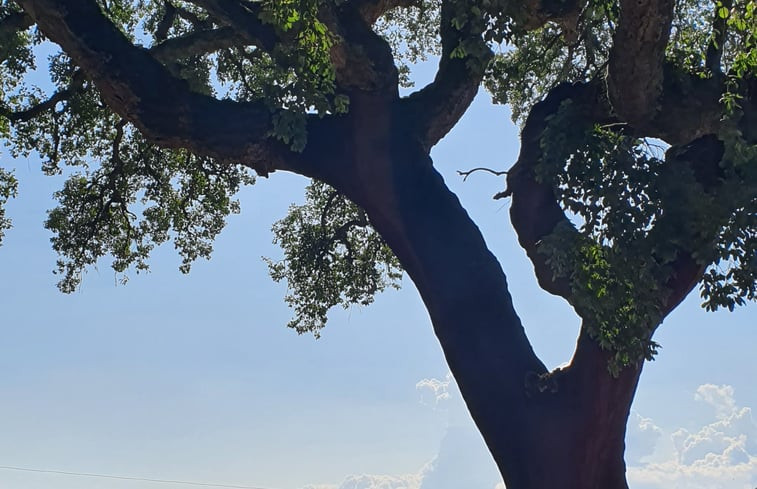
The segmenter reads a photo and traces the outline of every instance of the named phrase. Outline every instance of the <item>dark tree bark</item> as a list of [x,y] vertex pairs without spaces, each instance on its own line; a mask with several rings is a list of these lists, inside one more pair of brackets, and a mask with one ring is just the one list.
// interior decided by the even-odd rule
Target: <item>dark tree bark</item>
[[[615,379],[607,371],[610,356],[583,332],[571,366],[550,374],[534,353],[512,303],[504,273],[477,228],[435,169],[421,140],[414,136],[420,128],[404,115],[404,106],[400,100],[371,100],[368,96],[341,120],[339,131],[348,135],[349,143],[339,146],[335,140],[319,135],[318,140],[324,142],[308,148],[319,161],[312,166],[332,169],[318,175],[367,210],[372,223],[394,251],[421,294],[446,357],[472,415],[494,457],[509,488],[625,489],[624,439],[626,422],[641,366],[626,369]],[[364,130],[369,121],[372,131]]]

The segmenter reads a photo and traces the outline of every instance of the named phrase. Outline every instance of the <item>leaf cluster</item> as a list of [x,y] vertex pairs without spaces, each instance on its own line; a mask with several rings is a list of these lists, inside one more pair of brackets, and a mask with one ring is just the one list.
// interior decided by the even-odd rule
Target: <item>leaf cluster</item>
[[[49,71],[55,92],[49,96],[39,87],[21,85],[5,102],[6,114],[31,114],[15,120],[13,126],[5,125],[7,142],[14,157],[36,153],[42,158],[42,170],[49,175],[66,175],[66,182],[54,195],[59,204],[49,212],[45,226],[53,232],[52,245],[59,256],[55,273],[60,276],[59,287],[64,292],[73,292],[80,283],[84,271],[103,257],[110,256],[112,269],[125,281],[127,270],[147,271],[150,252],[160,244],[172,239],[182,259],[181,270],[186,273],[195,259],[210,257],[213,240],[222,229],[229,214],[239,212],[239,203],[232,198],[241,185],[253,183],[253,177],[242,167],[191,154],[187,151],[162,149],[149,142],[104,105],[97,90],[62,53],[55,53],[49,56]],[[9,174],[3,174],[5,185],[0,195],[15,195],[15,182]],[[67,94],[58,100],[55,94]],[[0,118],[0,123],[7,124],[7,119]]]
[[491,94],[494,103],[510,105],[513,121],[523,124],[531,108],[559,83],[586,81],[601,75],[608,58],[614,26],[617,18],[617,5],[613,2],[592,0],[576,19],[559,24],[550,22],[537,29],[525,31],[517,31],[508,37],[509,43],[503,51],[495,55],[488,67],[484,85]]
[[383,240],[371,226],[364,211],[335,190],[320,182],[314,182],[306,188],[306,202],[302,205],[291,205],[287,216],[273,225],[274,243],[282,247],[285,256],[280,262],[265,257],[271,277],[277,282],[286,280],[289,290],[284,300],[295,309],[295,316],[288,325],[300,333],[311,332],[317,337],[326,323],[328,310],[337,305],[347,308],[351,305],[367,305],[373,302],[375,295],[389,287],[398,288],[403,272],[397,259]]
[[0,245],[4,237],[4,231],[11,228],[11,220],[6,217],[5,205],[9,199],[16,196],[18,183],[12,172],[2,168],[0,168]]
[[160,149],[146,142],[140,134],[122,122],[117,124],[116,134],[110,151],[97,168],[73,173],[54,196],[60,205],[49,211],[45,226],[53,232],[52,245],[60,256],[56,271],[61,277],[58,287],[65,292],[73,292],[80,283],[83,271],[107,254],[112,257],[111,267],[125,282],[127,269],[133,269],[138,273],[148,270],[148,258],[154,247],[171,239],[182,258],[181,271],[187,273],[196,258],[210,258],[214,239],[223,228],[227,216],[240,211],[238,202],[232,198],[241,185],[253,183],[252,177],[239,167],[219,163],[209,158],[196,156],[182,150],[175,151]]
[[668,271],[666,267],[675,257],[662,257],[655,250],[654,229],[662,214],[662,197],[658,185],[664,162],[654,154],[655,149],[612,128],[582,124],[577,118],[568,100],[551,119],[541,139],[542,157],[537,167],[537,179],[551,185],[561,206],[573,216],[574,223],[562,223],[539,244],[539,252],[545,254],[555,276],[569,279],[574,307],[584,319],[589,332],[603,348],[615,353],[609,368],[616,375],[621,368],[644,359],[651,359],[659,347],[650,337],[662,317],[661,311],[667,291],[660,289]]
[[[589,332],[605,348],[615,353],[610,368],[614,373],[624,366],[654,355],[658,345],[651,340],[651,334],[662,319],[670,291],[666,285],[672,277],[675,263],[684,254],[691,256],[707,271],[702,279],[701,294],[708,310],[739,305],[756,298],[757,266],[757,200],[757,154],[754,146],[745,144],[735,135],[732,141],[721,141],[712,135],[692,144],[667,149],[663,158],[663,146],[653,141],[638,139],[627,133],[624,125],[597,126],[585,123],[568,99],[549,120],[540,140],[542,155],[536,170],[536,179],[550,184],[561,207],[573,217],[573,223],[560,225],[539,244],[539,251],[545,254],[555,276],[569,279],[572,291],[572,303],[586,321]],[[705,146],[722,150],[716,158],[704,153]]]
[[420,0],[416,5],[388,10],[376,23],[373,27],[390,45],[399,71],[401,86],[408,88],[414,85],[410,77],[410,65],[427,60],[431,56],[441,56],[441,45],[438,30],[441,19],[439,3],[429,0]]

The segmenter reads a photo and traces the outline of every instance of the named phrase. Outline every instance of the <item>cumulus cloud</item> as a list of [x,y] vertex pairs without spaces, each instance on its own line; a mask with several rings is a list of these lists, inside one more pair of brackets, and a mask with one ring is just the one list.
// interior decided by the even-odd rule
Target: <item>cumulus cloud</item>
[[[705,384],[696,389],[695,400],[709,405],[713,410],[713,421],[696,430],[667,430],[635,412],[630,416],[627,436],[628,479],[633,489],[752,489],[757,487],[757,427],[750,408],[737,405],[732,386]],[[469,416],[457,416],[463,405],[453,379],[449,374],[445,379],[423,379],[415,385],[422,397],[421,401],[436,408],[440,403],[450,407],[450,422],[437,456],[417,473],[401,476],[375,475],[362,475],[350,476],[340,485],[313,485],[302,489],[505,489],[494,463],[481,437]],[[665,461],[657,447],[667,435],[672,446],[673,453]]]
[[695,399],[705,402],[715,408],[717,419],[723,419],[732,415],[737,409],[735,400],[733,387],[729,385],[725,385],[703,384],[698,387],[695,394]]
[[690,465],[682,465],[672,461],[641,467],[631,467],[628,471],[628,478],[631,486],[635,489],[752,489],[757,483],[756,473],[757,461],[753,458],[751,463],[721,466],[716,460],[706,460]]
[[626,460],[629,465],[640,465],[644,459],[653,453],[664,431],[649,418],[645,418],[635,412],[632,412],[628,422],[626,438]]
[[462,488],[477,489],[492,489],[501,479],[491,456],[480,435],[470,420],[469,424],[450,426],[441,442],[439,453],[435,459],[422,471],[422,477],[420,489],[458,489]]
[[338,489],[418,489],[420,481],[420,474],[411,474],[402,476],[376,475],[362,475],[350,476],[340,485]]
[[435,406],[437,406],[441,403],[450,399],[450,391],[453,380],[451,373],[447,373],[446,378],[442,380],[434,378],[420,380],[416,385],[416,389],[421,395],[421,402]]
[[695,394],[695,399],[710,405],[714,409],[715,421],[692,432],[680,428],[670,434],[675,450],[673,459],[657,463],[633,466],[635,461],[629,458],[629,482],[640,489],[673,489],[677,488],[696,489],[749,489],[757,486],[757,424],[753,418],[751,408],[737,406],[732,386],[707,384],[699,386]]
[[420,395],[420,402],[431,407],[446,412],[448,419],[447,431],[441,441],[437,456],[416,473],[402,476],[380,475],[354,475],[347,478],[339,485],[316,485],[304,487],[303,489],[489,489],[505,489],[498,471],[481,436],[466,409],[460,393],[452,375],[448,373],[443,379],[431,378],[421,379],[415,386]]
[[416,384],[416,388],[421,395],[421,402],[433,407],[446,410],[448,414],[448,426],[445,435],[441,441],[438,455],[420,471],[421,481],[419,489],[457,489],[461,488],[478,489],[492,489],[501,479],[490,454],[480,434],[476,428],[466,408],[456,383],[450,372],[442,379],[423,379]]

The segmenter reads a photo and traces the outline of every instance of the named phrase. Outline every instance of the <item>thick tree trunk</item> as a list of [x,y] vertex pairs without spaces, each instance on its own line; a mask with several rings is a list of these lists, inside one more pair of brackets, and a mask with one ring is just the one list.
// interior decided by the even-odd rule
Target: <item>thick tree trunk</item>
[[[640,369],[625,369],[617,380],[607,372],[608,355],[585,335],[580,336],[573,365],[551,375],[534,353],[512,304],[502,267],[488,249],[482,235],[436,170],[423,146],[413,139],[403,116],[376,110],[386,102],[353,98],[352,114],[343,129],[352,132],[348,149],[322,148],[335,170],[321,176],[367,210],[373,225],[389,244],[416,285],[429,312],[436,335],[472,415],[500,469],[508,489],[627,489],[623,457],[625,427]],[[335,159],[352,160],[348,165],[334,164]],[[370,119],[360,121],[360,113],[370,114]]]

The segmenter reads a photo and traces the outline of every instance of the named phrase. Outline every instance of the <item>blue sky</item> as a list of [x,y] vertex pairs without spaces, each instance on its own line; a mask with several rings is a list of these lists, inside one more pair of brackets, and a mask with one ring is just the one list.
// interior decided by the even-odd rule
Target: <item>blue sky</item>
[[[401,489],[494,488],[498,481],[494,466],[461,403],[417,293],[408,281],[400,292],[385,292],[372,307],[334,311],[321,340],[297,335],[284,327],[291,314],[284,303],[285,285],[271,283],[261,256],[279,257],[280,253],[271,243],[270,223],[284,216],[287,206],[302,199],[303,178],[277,173],[241,193],[243,214],[231,218],[210,261],[198,262],[189,276],[178,273],[179,259],[168,245],[155,252],[149,275],[131,275],[129,285],[119,286],[106,261],[87,273],[80,291],[68,296],[58,293],[52,273],[55,258],[42,223],[59,180],[41,175],[37,159],[11,161],[5,152],[1,164],[16,167],[21,195],[8,206],[14,225],[0,251],[0,308],[0,466],[7,466],[246,485],[275,489]],[[757,309],[750,305],[733,313],[704,313],[694,293],[663,325],[656,339],[664,346],[656,361],[646,365],[629,427],[629,477],[634,489],[749,489],[757,486],[757,428],[750,408],[757,406]],[[504,108],[492,106],[482,93],[456,129],[433,152],[436,164],[481,228],[506,271],[514,300],[536,350],[550,367],[570,359],[579,322],[564,302],[541,291],[508,223],[508,203],[490,198],[504,186],[501,178],[476,173],[463,183],[454,171],[482,165],[505,170],[515,161],[518,146],[517,131]],[[0,488],[29,489],[151,488],[188,486],[72,477],[0,469]]]

